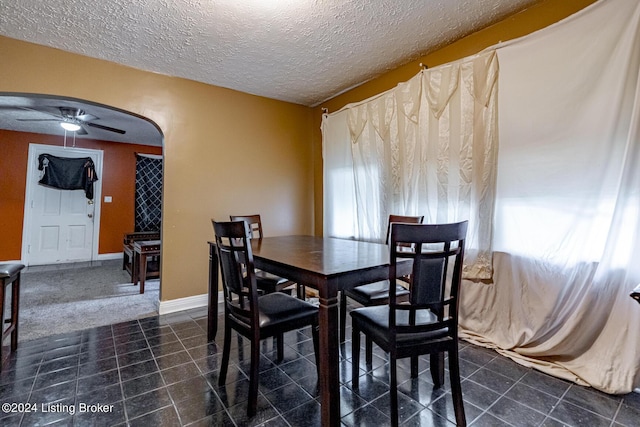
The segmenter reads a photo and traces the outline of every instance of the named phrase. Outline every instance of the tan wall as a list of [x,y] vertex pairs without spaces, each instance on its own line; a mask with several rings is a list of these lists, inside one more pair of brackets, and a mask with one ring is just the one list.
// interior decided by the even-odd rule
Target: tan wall
[[334,111],[348,103],[362,100],[388,89],[416,74],[421,61],[432,67],[476,53],[488,46],[524,35],[553,23],[592,3],[595,0],[546,0],[522,13],[403,66],[327,102],[315,109],[271,100],[177,78],[141,71],[48,48],[0,37],[0,92],[23,92],[70,96],[113,106],[147,117],[159,125],[165,136],[165,181],[164,185],[162,301],[205,293],[207,280],[207,242],[212,236],[210,218],[225,219],[230,214],[262,213],[267,235],[295,233],[322,233],[322,165],[320,125],[322,106]]
[[0,36],[0,92],[24,92],[73,97],[108,105],[147,117],[158,125],[164,134],[163,255],[161,300],[165,301],[206,293],[208,276],[208,242],[213,236],[210,219],[226,220],[229,214],[261,213],[266,235],[313,233],[313,162],[311,148],[311,117],[309,108],[289,103],[276,101],[191,81],[143,71],[7,38]]
[[313,133],[314,171],[315,229],[317,234],[322,234],[322,223],[323,201],[321,134],[320,129],[322,108],[326,108],[331,112],[338,110],[347,104],[364,100],[370,97],[395,87],[398,83],[408,80],[420,71],[420,63],[432,67],[460,59],[475,54],[488,47],[529,34],[556,22],[574,13],[595,2],[597,0],[544,0],[536,5],[514,16],[485,29],[472,34],[454,43],[415,60],[330,100],[317,107],[313,114]]

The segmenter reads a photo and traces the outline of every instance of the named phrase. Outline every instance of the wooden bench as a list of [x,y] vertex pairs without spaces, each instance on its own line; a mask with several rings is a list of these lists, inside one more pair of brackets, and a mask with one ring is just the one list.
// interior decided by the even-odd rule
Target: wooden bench
[[133,244],[137,241],[141,241],[160,240],[160,231],[147,231],[145,232],[138,232],[128,233],[124,235],[123,244],[123,270],[127,270],[133,280],[135,269],[135,260]]
[[[150,241],[135,241],[133,245],[134,251],[134,259],[135,267],[133,277],[133,284],[135,285],[140,281],[140,293],[144,294],[145,280],[148,278],[153,278],[160,277],[160,264],[159,266],[161,247],[161,240],[152,240]],[[150,260],[153,260],[155,264],[154,268],[150,268]]]

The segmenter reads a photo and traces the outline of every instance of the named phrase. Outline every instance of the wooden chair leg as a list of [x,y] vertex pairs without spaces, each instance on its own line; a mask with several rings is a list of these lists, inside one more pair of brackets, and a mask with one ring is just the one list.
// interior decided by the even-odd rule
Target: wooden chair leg
[[282,333],[280,334],[279,334],[275,337],[276,341],[277,349],[277,362],[279,363],[283,361],[284,357],[284,338]]
[[346,338],[346,328],[347,308],[346,300],[347,296],[345,295],[344,291],[340,291],[340,305],[339,309],[340,321],[339,319],[340,325],[340,342],[344,342]]
[[247,415],[251,417],[256,414],[258,390],[259,378],[259,367],[260,355],[259,338],[255,337],[251,342],[251,356],[250,367],[249,390],[249,396],[247,408]]
[[396,358],[390,355],[390,369],[390,385],[389,383],[390,391],[390,404],[391,408],[390,413],[391,423],[392,427],[397,427],[399,415],[398,414],[398,404],[397,381],[397,363]]
[[223,386],[226,381],[226,376],[228,367],[230,352],[231,328],[225,324],[225,328],[223,350],[223,356],[219,373],[218,384],[219,386]]
[[366,359],[366,364],[368,368],[372,366],[372,353],[373,343],[371,338],[367,335],[366,337],[365,335],[365,343],[366,351],[365,349]]
[[464,427],[466,426],[466,416],[465,418],[463,399],[460,378],[459,363],[457,351],[457,347],[449,352],[449,365],[451,388],[454,410],[456,421],[456,425]]
[[357,389],[359,385],[359,373],[360,345],[360,332],[358,327],[356,323],[352,323],[352,385],[353,389]]
[[418,356],[414,356],[410,358],[411,362],[411,378],[415,378],[418,376],[419,366],[419,360]]
[[430,369],[433,383],[436,388],[440,388],[444,383],[444,355],[443,351],[438,353],[432,353],[430,356]]
[[5,313],[5,298],[6,300],[5,288],[6,284],[4,279],[0,279],[0,370],[2,369],[3,359],[2,353],[3,347],[3,335],[5,321],[4,317]]
[[303,285],[298,283],[296,286],[296,293],[298,298],[302,300],[305,300],[306,298],[306,287]]
[[[19,306],[20,282],[20,273],[12,284],[12,292],[11,323],[13,326],[13,330],[11,334],[11,351],[14,352],[17,350],[18,340],[18,330],[19,324],[18,320]],[[0,361],[1,364],[1,358]]]

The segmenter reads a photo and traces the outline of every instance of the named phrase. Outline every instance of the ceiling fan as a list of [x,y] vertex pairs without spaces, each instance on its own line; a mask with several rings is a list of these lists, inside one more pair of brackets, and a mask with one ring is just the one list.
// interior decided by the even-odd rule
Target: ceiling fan
[[61,114],[56,114],[44,111],[26,107],[20,107],[20,108],[45,114],[55,117],[55,119],[16,119],[19,121],[50,121],[59,122],[61,126],[67,130],[73,131],[80,135],[84,135],[88,134],[86,127],[91,127],[121,134],[125,134],[127,131],[92,122],[95,120],[99,120],[99,118],[93,115],[87,113],[81,109],[70,107],[57,107]]

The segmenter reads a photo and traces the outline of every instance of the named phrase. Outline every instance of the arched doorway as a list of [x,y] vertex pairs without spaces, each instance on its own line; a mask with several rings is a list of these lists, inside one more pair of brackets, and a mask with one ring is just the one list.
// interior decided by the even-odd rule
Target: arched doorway
[[[4,176],[0,185],[7,196],[0,203],[0,209],[10,214],[3,218],[9,237],[0,253],[0,261],[23,261],[27,264],[32,264],[24,254],[30,250],[29,245],[33,243],[25,237],[29,234],[24,221],[32,203],[26,190],[29,146],[35,145],[52,147],[51,152],[69,154],[73,151],[99,151],[104,154],[98,177],[102,190],[93,201],[99,213],[95,215],[96,225],[95,247],[89,259],[89,266],[112,265],[117,269],[122,265],[122,242],[123,234],[134,230],[134,199],[136,154],[163,155],[163,135],[158,126],[149,119],[120,109],[86,100],[50,95],[0,92],[0,148],[5,154],[0,162],[4,171],[11,171],[10,175]],[[65,131],[59,124],[66,121],[79,124],[82,131],[78,132]],[[28,312],[22,311],[22,336],[28,336],[29,324],[24,317]],[[64,307],[69,310],[73,302],[72,298],[67,298]],[[56,271],[72,266],[55,263]],[[157,314],[159,290],[153,304]],[[102,295],[96,298],[107,304],[109,300]],[[44,270],[51,265],[43,265],[31,271]],[[73,267],[85,267],[86,263],[74,263]],[[97,326],[83,322],[82,328]],[[113,319],[104,318],[104,322],[113,323]],[[127,292],[136,292],[131,285]],[[59,333],[58,329],[46,333]]]

